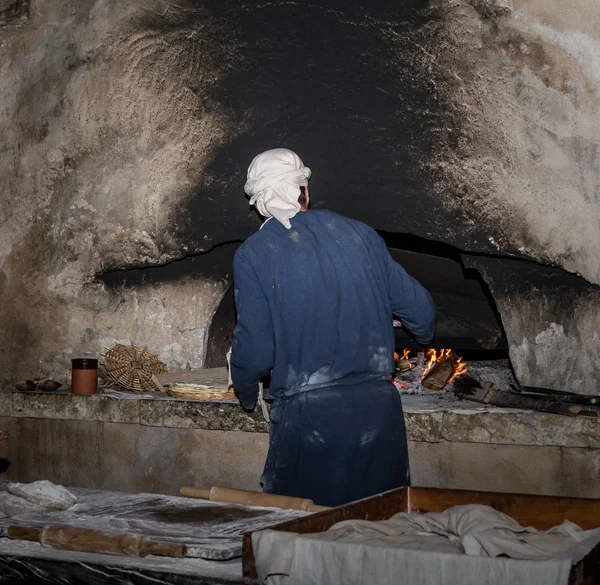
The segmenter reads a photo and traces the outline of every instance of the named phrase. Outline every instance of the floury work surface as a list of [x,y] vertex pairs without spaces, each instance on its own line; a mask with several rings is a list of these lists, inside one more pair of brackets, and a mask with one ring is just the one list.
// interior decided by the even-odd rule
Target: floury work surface
[[[82,531],[81,542],[72,537],[70,543],[75,549],[90,552],[109,552],[106,543],[95,543],[101,547],[94,550],[93,542],[85,542],[85,531],[100,531],[108,535],[112,533],[139,536],[152,542],[170,545],[186,545],[182,557],[212,560],[227,560],[241,556],[242,546],[242,535],[247,532],[303,516],[306,512],[215,502],[197,499],[151,494],[132,494],[76,488],[69,488],[78,500],[67,510],[25,511],[16,516],[0,518],[0,537],[10,536],[9,526],[40,529],[50,526],[63,526]],[[123,554],[132,554],[128,547],[123,547]],[[110,552],[116,552],[116,544],[111,543]],[[85,548],[78,548],[84,542]]]
[[57,583],[57,576],[67,583],[84,583],[92,585],[117,584],[130,585],[135,578],[135,584],[144,585],[168,584],[179,585],[248,585],[248,581],[242,578],[242,564],[240,558],[229,561],[208,561],[201,559],[172,559],[153,556],[144,559],[70,551],[58,551],[46,548],[38,543],[18,541],[0,538],[0,583],[14,584],[18,583],[39,585]]
[[[58,574],[65,582],[106,583],[130,583],[133,577],[137,583],[171,583],[179,585],[211,585],[243,583],[241,560],[243,533],[306,515],[305,512],[239,505],[145,493],[132,494],[76,488],[69,488],[78,500],[69,510],[24,513],[14,517],[0,519],[0,583],[54,583]],[[183,558],[171,558],[154,554],[139,557],[126,543],[138,537],[146,541],[179,547],[185,545]],[[64,532],[55,532],[62,537],[43,544],[6,537],[10,525],[11,536],[18,536],[18,529],[39,529],[66,525],[74,534],[65,540]],[[101,537],[97,536],[87,531],[101,531]],[[0,491],[7,487],[0,483]],[[43,539],[47,529],[39,535]]]

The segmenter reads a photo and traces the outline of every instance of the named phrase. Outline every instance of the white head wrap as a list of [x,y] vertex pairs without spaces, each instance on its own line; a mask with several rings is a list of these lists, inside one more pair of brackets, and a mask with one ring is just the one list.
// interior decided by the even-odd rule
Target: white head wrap
[[244,190],[250,197],[250,205],[254,205],[262,216],[269,218],[273,217],[289,229],[291,228],[290,219],[300,211],[301,207],[298,201],[300,195],[299,186],[307,186],[312,171],[304,166],[300,158],[291,150],[283,148],[277,148],[261,153],[255,157],[249,167]]

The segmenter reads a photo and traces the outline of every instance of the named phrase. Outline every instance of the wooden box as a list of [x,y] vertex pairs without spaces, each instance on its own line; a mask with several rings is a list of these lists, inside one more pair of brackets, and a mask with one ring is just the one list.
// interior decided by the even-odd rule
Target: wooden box
[[[325,531],[338,522],[351,519],[362,519],[374,521],[387,519],[398,512],[441,512],[456,505],[475,504],[488,505],[522,523],[544,531],[568,519],[585,530],[600,527],[600,500],[548,496],[412,487],[393,490],[326,511],[269,527],[274,530],[305,534]],[[569,585],[592,585],[600,583],[600,544],[583,559],[571,568]],[[243,577],[256,580],[257,576],[250,532],[243,539]]]

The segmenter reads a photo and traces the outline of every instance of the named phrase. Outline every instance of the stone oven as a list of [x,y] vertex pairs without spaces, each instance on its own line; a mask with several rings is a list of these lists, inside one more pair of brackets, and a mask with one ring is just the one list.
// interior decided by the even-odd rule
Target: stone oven
[[[297,151],[312,170],[312,207],[331,209],[371,224],[384,237],[394,257],[434,292],[440,311],[437,345],[507,357],[520,384],[596,395],[600,373],[600,75],[600,10],[593,2],[548,0],[328,0],[316,4],[190,0],[80,1],[0,0],[1,88],[0,210],[1,374],[6,387],[21,379],[48,376],[67,383],[71,358],[98,354],[117,341],[150,347],[173,371],[222,365],[235,322],[231,284],[231,260],[239,244],[260,226],[243,195],[244,172],[253,155],[267,148],[285,146]],[[159,420],[140,405],[92,409],[94,423],[169,426],[178,417],[165,411]],[[466,443],[480,432],[444,435],[434,415],[414,426],[413,441],[427,424],[433,443],[451,435]],[[212,424],[180,411],[181,420],[208,433]],[[10,411],[24,420],[35,418],[15,396]],[[47,405],[36,414],[47,425],[59,415]],[[398,330],[397,347],[410,347],[411,339]],[[574,450],[598,446],[596,434],[590,443],[572,443]],[[222,421],[218,432],[242,432]],[[544,445],[561,448],[548,433]]]
[[[126,339],[154,347],[170,367],[198,367],[204,363],[209,322],[229,285],[229,258],[236,244],[257,229],[258,222],[243,198],[244,169],[255,152],[277,144],[296,149],[315,171],[311,185],[315,204],[361,219],[387,235],[391,247],[419,254],[438,248],[484,278],[506,335],[490,331],[485,344],[507,340],[515,373],[523,382],[594,393],[600,359],[596,304],[598,297],[598,155],[594,140],[598,116],[597,42],[594,9],[566,14],[548,2],[488,0],[376,2],[329,2],[318,6],[156,1],[111,11],[103,1],[65,4],[62,11],[24,0],[10,3],[3,14],[5,113],[2,123],[6,147],[3,152],[2,321],[7,340],[1,351],[6,381],[29,375],[66,375],[68,358],[83,351],[97,353],[109,342]],[[423,270],[445,287],[451,280],[442,263]],[[125,275],[119,289],[113,270],[150,268]],[[421,266],[414,255],[407,262]]]

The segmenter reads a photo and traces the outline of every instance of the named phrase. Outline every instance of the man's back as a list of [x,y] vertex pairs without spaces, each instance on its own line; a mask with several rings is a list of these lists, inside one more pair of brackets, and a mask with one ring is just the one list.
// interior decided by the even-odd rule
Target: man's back
[[[249,390],[257,373],[265,373],[272,368],[271,393],[275,396],[292,395],[298,392],[343,384],[354,384],[389,377],[393,368],[393,341],[392,312],[398,315],[417,336],[428,341],[433,333],[434,308],[428,293],[397,264],[391,259],[382,239],[369,226],[328,211],[305,211],[292,218],[290,230],[274,219],[269,221],[238,250],[234,263],[234,276],[239,325],[236,331],[235,367],[245,369],[245,364],[252,364],[247,388],[238,388],[243,401],[245,390]],[[247,355],[243,348],[252,348]]]

